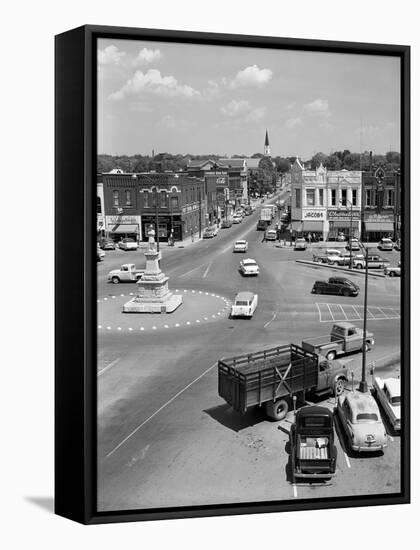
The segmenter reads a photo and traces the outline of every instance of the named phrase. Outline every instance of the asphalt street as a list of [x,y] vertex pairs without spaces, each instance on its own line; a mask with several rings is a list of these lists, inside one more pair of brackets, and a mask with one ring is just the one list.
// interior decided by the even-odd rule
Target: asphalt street
[[[135,292],[135,284],[114,285],[106,281],[108,271],[124,263],[135,263],[140,269],[145,264],[142,252],[107,251],[105,260],[98,265],[98,320],[106,297],[114,302],[116,320],[108,328],[98,329],[98,508],[104,510],[244,502],[383,493],[399,491],[399,437],[391,437],[384,455],[366,458],[353,456],[338,442],[338,474],[329,484],[317,485],[294,484],[290,474],[288,448],[288,431],[292,413],[282,422],[272,422],[258,409],[240,417],[217,394],[217,362],[219,358],[302,340],[307,337],[327,335],[334,320],[350,320],[360,327],[363,301],[363,273],[349,276],[362,288],[357,298],[310,294],[313,282],[337,274],[332,269],[295,263],[297,258],[312,259],[312,250],[300,252],[262,241],[263,233],[256,230],[258,211],[231,228],[221,230],[215,238],[196,242],[184,248],[162,247],[161,269],[170,277],[169,288],[213,294],[231,300],[240,289],[258,293],[259,303],[253,319],[229,319],[226,312],[210,322],[204,321],[198,298],[188,326],[185,320],[176,327],[169,322],[152,328],[150,318],[144,321],[144,331],[136,330],[143,320],[133,321],[133,330],[118,329],[123,315],[119,309],[130,292]],[[368,354],[368,362],[380,361],[398,351],[400,346],[400,279],[368,277],[368,329],[375,334],[376,347]],[[238,271],[239,261],[245,257],[254,258],[260,265],[260,275],[255,278],[243,278]],[[356,381],[360,376],[360,353],[343,358],[351,365]],[[249,250],[246,254],[232,253],[234,241],[240,237],[249,241]],[[397,264],[400,253],[390,252],[392,266]],[[322,402],[333,408],[333,398]],[[386,372],[398,373],[398,364]]]

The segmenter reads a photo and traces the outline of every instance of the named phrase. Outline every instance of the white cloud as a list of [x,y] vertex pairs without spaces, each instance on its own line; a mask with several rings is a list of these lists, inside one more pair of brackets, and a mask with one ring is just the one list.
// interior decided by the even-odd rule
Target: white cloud
[[126,55],[126,52],[119,50],[115,45],[111,45],[106,47],[106,48],[102,50],[98,50],[98,61],[99,65],[119,64],[120,60]]
[[303,121],[302,117],[298,117],[289,119],[285,122],[285,126],[290,129],[296,128],[303,125]]
[[245,118],[245,122],[253,123],[261,121],[264,117],[266,112],[266,108],[264,107],[258,107],[249,112]]
[[311,114],[321,115],[325,116],[329,116],[330,112],[329,111],[329,105],[328,100],[319,98],[313,101],[313,102],[305,104],[303,107],[304,112]]
[[334,125],[327,121],[324,121],[319,124],[320,127],[327,130],[332,130],[334,127]]
[[120,89],[110,95],[108,99],[117,100],[121,100],[128,96],[144,93],[148,93],[164,97],[180,97],[191,98],[199,96],[200,92],[188,85],[180,84],[174,76],[162,76],[159,70],[154,69],[150,69],[145,73],[140,70],[136,71],[133,77],[128,80]]
[[183,131],[194,126],[195,124],[194,122],[183,119],[178,119],[171,115],[166,115],[158,122],[158,126],[167,129],[175,129]]
[[138,54],[134,61],[134,66],[143,65],[147,65],[160,60],[163,57],[159,49],[153,50],[147,48],[143,48]]
[[247,67],[241,71],[239,71],[231,83],[231,87],[235,88],[238,87],[250,87],[255,86],[259,87],[263,86],[268,83],[271,79],[273,74],[270,69],[259,69],[257,65],[253,65]]
[[235,117],[240,116],[246,113],[250,110],[250,103],[246,100],[241,100],[237,101],[233,100],[225,106],[220,109],[223,114],[229,117]]

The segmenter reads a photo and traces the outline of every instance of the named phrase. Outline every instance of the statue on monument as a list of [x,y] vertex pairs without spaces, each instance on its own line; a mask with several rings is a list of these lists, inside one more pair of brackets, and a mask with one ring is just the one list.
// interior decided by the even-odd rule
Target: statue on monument
[[151,223],[148,233],[149,241],[148,239],[149,247],[149,251],[156,251],[155,234],[154,226]]

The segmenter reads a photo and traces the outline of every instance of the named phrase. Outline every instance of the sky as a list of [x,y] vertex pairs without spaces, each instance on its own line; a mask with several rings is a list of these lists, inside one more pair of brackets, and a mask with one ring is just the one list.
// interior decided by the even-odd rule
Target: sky
[[268,129],[272,156],[298,156],[305,159],[318,152],[329,154],[334,151],[348,149],[353,152],[371,150],[376,154],[400,150],[400,67],[398,58],[379,56],[309,52],[224,46],[167,43],[150,41],[99,39],[98,44],[98,153],[117,155],[150,154],[155,153],[187,154],[250,155],[263,152],[265,133]]

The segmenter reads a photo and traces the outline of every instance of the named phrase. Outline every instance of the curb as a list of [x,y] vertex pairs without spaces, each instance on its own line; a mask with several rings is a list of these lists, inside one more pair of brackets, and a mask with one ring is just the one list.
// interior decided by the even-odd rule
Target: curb
[[[320,268],[326,268],[335,270],[340,272],[351,273],[359,275],[365,275],[365,271],[363,270],[347,269],[349,268],[339,266],[335,266],[318,262],[315,262],[307,260],[296,260],[295,259],[296,263],[300,263]],[[368,275],[373,277],[386,278],[385,274],[378,273],[374,273],[368,272]]]

